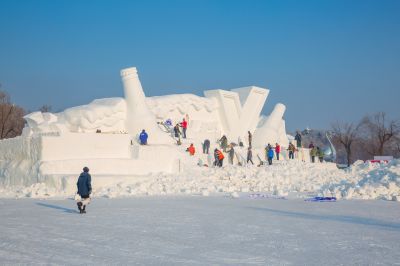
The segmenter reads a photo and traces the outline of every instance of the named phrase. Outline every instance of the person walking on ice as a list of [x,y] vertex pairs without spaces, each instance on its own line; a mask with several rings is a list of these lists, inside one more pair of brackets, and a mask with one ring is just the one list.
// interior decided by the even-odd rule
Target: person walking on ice
[[143,145],[147,145],[148,134],[146,133],[144,129],[143,129],[139,136],[140,144]]
[[90,195],[92,191],[91,180],[91,176],[89,173],[89,169],[88,167],[84,167],[82,172],[79,177],[77,183],[77,193],[80,197],[80,200],[78,197],[77,204],[78,208],[81,214],[86,212],[86,207],[90,202]]

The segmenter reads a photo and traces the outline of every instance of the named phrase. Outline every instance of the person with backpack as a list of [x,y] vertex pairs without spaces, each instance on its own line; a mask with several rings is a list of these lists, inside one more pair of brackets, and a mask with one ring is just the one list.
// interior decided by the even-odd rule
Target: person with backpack
[[275,151],[277,160],[279,161],[279,157],[281,149],[280,145],[277,143],[276,142]]
[[148,135],[145,131],[144,129],[143,129],[139,136],[140,144],[143,145],[147,145]]
[[77,183],[77,193],[80,197],[77,201],[77,205],[79,210],[81,214],[86,212],[86,207],[90,202],[90,195],[92,191],[91,180],[91,176],[89,173],[89,169],[88,167],[84,167],[82,172],[79,177]]
[[184,139],[186,139],[186,135],[188,124],[188,123],[185,119],[184,117],[183,120],[181,123],[182,131],[182,135]]
[[272,160],[274,156],[274,152],[271,146],[268,151],[268,161],[269,165],[272,165]]
[[249,163],[249,160],[252,164],[253,166],[254,164],[252,160],[252,151],[251,147],[248,147],[247,158],[247,162],[245,163]]

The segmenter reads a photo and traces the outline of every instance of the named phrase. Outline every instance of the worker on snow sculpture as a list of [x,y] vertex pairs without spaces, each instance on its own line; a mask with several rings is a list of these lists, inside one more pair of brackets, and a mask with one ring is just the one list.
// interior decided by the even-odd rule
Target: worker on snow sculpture
[[195,148],[192,142],[189,147],[188,146],[187,150],[191,156],[194,156],[195,152]]
[[250,131],[248,131],[248,137],[249,147],[252,147],[252,135]]
[[275,152],[277,160],[279,160],[279,157],[281,148],[279,144],[277,143],[276,142],[275,151]]
[[272,160],[274,156],[274,152],[271,146],[268,151],[268,161],[269,165],[272,165]]
[[140,144],[143,145],[147,145],[148,134],[146,133],[144,129],[143,129],[139,136]]
[[215,157],[214,165],[217,166],[221,167],[223,166],[223,162],[224,156],[222,152],[220,150],[216,149],[214,151],[214,159]]
[[221,150],[222,148],[225,153],[228,146],[228,141],[226,136],[224,135],[223,135],[220,140],[219,139]]
[[252,160],[252,148],[250,147],[248,147],[247,158],[247,163],[249,163],[249,160],[254,166],[254,164]]
[[177,140],[177,144],[180,145],[181,143],[180,137],[181,133],[180,129],[179,128],[179,124],[175,124],[177,125],[174,127],[174,133],[175,137]]
[[209,154],[210,142],[210,140],[209,139],[205,139],[203,143],[203,154]]
[[232,166],[233,165],[233,161],[235,153],[235,152],[232,142],[229,146],[230,148],[228,152],[229,158],[228,156],[229,160],[229,162]]
[[77,195],[79,196],[77,199],[77,205],[79,210],[81,214],[86,212],[86,207],[90,202],[90,195],[92,191],[91,182],[91,175],[87,172],[89,172],[89,168],[88,167],[84,167],[82,172],[79,177],[77,183]]
[[186,134],[188,123],[185,119],[184,117],[183,120],[181,123],[182,130],[183,134],[182,134],[184,139],[186,139]]

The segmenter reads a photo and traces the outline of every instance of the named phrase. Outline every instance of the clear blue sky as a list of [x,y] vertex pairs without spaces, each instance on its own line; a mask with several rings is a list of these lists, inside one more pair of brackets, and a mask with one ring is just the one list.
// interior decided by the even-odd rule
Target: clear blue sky
[[87,103],[96,98],[123,96],[123,91],[119,74],[120,69],[136,65],[147,96],[189,92],[201,95],[203,90],[220,88],[225,89],[254,85],[270,88],[270,93],[264,111],[267,115],[278,101],[287,105],[286,117],[288,131],[309,126],[313,128],[328,128],[336,119],[354,121],[369,113],[383,110],[393,117],[400,118],[400,1],[335,0],[315,1],[217,1],[83,1],[41,0],[34,1],[0,0],[0,82],[3,90],[8,91],[13,101],[27,109],[34,110],[44,104],[51,104],[55,111]]

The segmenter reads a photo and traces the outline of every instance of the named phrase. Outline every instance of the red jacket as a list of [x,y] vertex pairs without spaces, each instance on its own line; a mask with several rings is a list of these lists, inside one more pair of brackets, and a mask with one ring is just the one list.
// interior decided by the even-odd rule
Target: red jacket
[[195,153],[195,147],[194,146],[190,146],[188,149],[189,154],[193,156]]
[[187,128],[187,121],[183,121],[181,124],[182,128]]
[[275,148],[275,152],[278,153],[280,153],[281,147],[280,149],[280,145],[277,145]]

